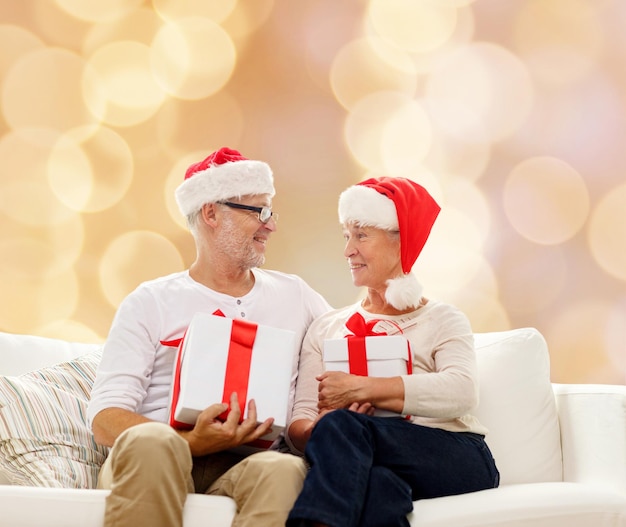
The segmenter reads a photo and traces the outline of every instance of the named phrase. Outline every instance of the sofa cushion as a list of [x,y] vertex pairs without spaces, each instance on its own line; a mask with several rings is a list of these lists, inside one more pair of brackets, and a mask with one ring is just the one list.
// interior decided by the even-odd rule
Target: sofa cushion
[[99,348],[101,344],[93,344],[78,342],[72,342],[59,339],[30,335],[15,334],[0,332],[0,375],[18,375],[73,359],[83,354]]
[[547,345],[542,335],[532,327],[500,332],[476,334],[475,340],[480,386],[480,403],[474,415],[490,430],[486,440],[492,452],[501,475],[501,484],[562,481],[562,460],[559,425],[555,399],[550,379],[550,365]]
[[90,488],[95,486],[99,469],[107,454],[107,449],[96,444],[85,420],[86,407],[98,363],[102,352],[98,349],[70,361],[17,376],[0,376],[0,470],[13,484],[55,487]]
[[412,527],[554,527],[624,527],[626,516],[626,496],[593,484],[565,483],[561,482],[545,482],[533,484],[514,485],[448,497],[415,501],[413,512],[407,516]]

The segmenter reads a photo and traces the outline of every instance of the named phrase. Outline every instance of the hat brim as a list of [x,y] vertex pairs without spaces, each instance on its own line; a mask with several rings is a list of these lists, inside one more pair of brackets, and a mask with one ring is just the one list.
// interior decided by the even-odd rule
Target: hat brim
[[398,230],[398,220],[394,202],[390,199],[370,187],[355,185],[342,192],[339,198],[338,210],[340,223],[345,224],[354,222],[362,226],[370,226],[386,230]]
[[175,192],[175,197],[181,213],[186,216],[198,210],[206,203],[213,203],[248,195],[268,194],[272,198],[275,194],[272,172],[268,164],[261,161],[251,160],[242,160],[211,166],[204,170],[195,173],[183,181],[177,188]]

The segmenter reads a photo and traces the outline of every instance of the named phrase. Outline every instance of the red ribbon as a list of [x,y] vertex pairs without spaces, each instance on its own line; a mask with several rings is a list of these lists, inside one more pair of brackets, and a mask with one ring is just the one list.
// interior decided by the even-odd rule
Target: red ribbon
[[373,329],[380,320],[381,319],[373,319],[367,322],[361,314],[356,311],[345,323],[346,328],[354,334],[346,337],[358,336],[356,337],[374,336],[387,335],[387,332],[375,332]]
[[[256,337],[257,324],[237,319],[232,321],[231,336],[231,342],[228,355],[223,394],[223,402],[230,405],[230,394],[236,390],[240,408],[240,424],[244,418],[244,411],[246,404],[253,345]],[[267,450],[273,444],[273,440],[265,440],[260,438],[245,445]],[[221,413],[219,418],[225,420],[230,410]],[[225,316],[219,309],[212,314],[220,316]]]
[[[244,420],[244,411],[246,406],[253,345],[256,337],[257,324],[238,319],[232,321],[230,341],[226,366],[222,401],[230,406],[230,397],[233,392],[237,393],[241,416],[239,422]],[[182,349],[184,342],[184,334],[182,338],[169,341],[160,341],[163,346],[178,346],[175,368],[172,402],[171,407],[175,409],[178,401],[180,389],[180,377],[182,366]],[[179,429],[190,429],[194,426],[174,420],[174,411],[170,417],[170,425]],[[230,412],[230,408],[220,415],[219,419],[225,420]],[[213,315],[225,317],[224,313],[220,310],[216,310]]]
[[345,323],[346,328],[351,331],[354,335],[346,335],[348,347],[348,352],[349,372],[355,375],[368,376],[368,371],[367,356],[365,340],[366,336],[378,336],[387,335],[387,332],[377,332],[373,329],[380,320],[374,319],[366,322],[364,318],[360,313],[356,312]]
[[[346,328],[352,332],[352,335],[345,335],[348,340],[348,350],[349,372],[356,375],[368,376],[367,352],[366,354],[365,336],[387,336],[387,331],[376,332],[373,328],[382,320],[378,319],[373,319],[367,322],[361,314],[356,312],[345,323]],[[407,340],[407,373],[412,375],[412,356],[409,342]],[[397,328],[402,332],[401,328]]]
[[172,393],[171,410],[169,420],[170,426],[177,429],[192,429],[193,425],[177,421],[174,416],[175,411],[178,402],[180,390],[180,378],[182,363],[182,346],[184,339],[184,335],[180,339],[176,339],[172,341],[161,341],[161,344],[165,346],[177,346],[178,348],[175,363],[174,384]]
[[[346,335],[348,346],[349,373],[357,375],[368,376],[368,370],[365,340],[366,336],[387,336],[387,331],[377,332],[373,329],[381,319],[372,319],[368,323],[360,313],[356,312],[345,322],[346,328],[352,332],[352,335]],[[407,339],[407,374],[412,374],[412,356],[410,343]],[[412,417],[408,415],[404,418],[409,419]],[[401,333],[402,329],[396,325]]]
[[[242,422],[244,418],[244,410],[246,405],[253,347],[258,326],[254,323],[238,319],[232,320],[230,343],[226,367],[222,400],[225,404],[230,404],[230,396],[233,392],[237,393],[240,410],[240,417],[239,422]],[[230,409],[222,413],[219,418],[225,420],[230,412]]]

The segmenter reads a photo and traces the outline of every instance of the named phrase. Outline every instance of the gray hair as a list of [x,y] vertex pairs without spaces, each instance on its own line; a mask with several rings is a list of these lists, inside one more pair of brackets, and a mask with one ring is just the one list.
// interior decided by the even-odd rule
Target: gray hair
[[186,216],[186,222],[189,229],[191,233],[195,236],[197,233],[197,227],[198,217],[200,216],[202,208],[194,211],[190,213]]

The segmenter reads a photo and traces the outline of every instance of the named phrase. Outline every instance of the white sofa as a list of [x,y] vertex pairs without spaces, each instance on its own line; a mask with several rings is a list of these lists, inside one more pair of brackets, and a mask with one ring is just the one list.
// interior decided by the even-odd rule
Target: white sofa
[[[626,386],[550,384],[547,345],[540,333],[530,327],[504,332],[475,334],[481,385],[481,402],[475,413],[490,430],[487,439],[502,475],[499,489],[417,502],[409,518],[412,526],[429,527],[619,527],[626,527]],[[107,451],[94,445],[82,417],[99,352],[99,345],[74,343],[31,336],[0,333],[0,508],[0,527],[101,527],[107,491],[90,488]],[[236,510],[231,499],[191,494],[184,507],[184,527],[229,526]]]

